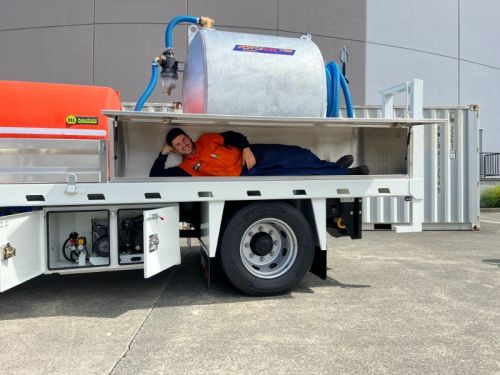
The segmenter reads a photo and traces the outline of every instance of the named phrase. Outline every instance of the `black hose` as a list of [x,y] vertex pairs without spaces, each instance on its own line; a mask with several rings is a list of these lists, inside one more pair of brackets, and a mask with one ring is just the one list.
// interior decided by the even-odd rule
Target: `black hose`
[[70,262],[76,262],[69,257],[67,255],[65,249],[66,251],[66,247],[68,243],[71,239],[72,238],[68,238],[64,243],[62,249],[62,253],[65,259],[69,261]]
[[69,258],[65,251],[69,241],[73,239],[77,239],[78,237],[78,233],[73,231],[65,241],[62,248],[62,251],[64,258],[70,262],[77,262],[77,260],[74,260],[73,257],[73,252],[75,252],[78,260],[78,255],[74,250],[71,252]]

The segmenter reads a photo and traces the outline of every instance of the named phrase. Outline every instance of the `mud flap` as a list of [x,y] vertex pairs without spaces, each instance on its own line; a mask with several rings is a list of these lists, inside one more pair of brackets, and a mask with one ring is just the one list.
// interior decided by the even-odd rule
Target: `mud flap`
[[321,250],[317,245],[315,248],[315,253],[313,263],[311,267],[310,272],[322,279],[325,280],[327,277],[327,251],[325,250]]

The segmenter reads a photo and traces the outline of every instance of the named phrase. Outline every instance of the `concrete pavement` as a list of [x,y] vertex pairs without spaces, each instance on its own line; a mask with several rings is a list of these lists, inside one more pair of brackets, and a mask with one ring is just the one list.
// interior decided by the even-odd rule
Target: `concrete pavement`
[[67,276],[42,276],[0,295],[0,361],[3,374],[25,373],[78,374],[162,374],[261,373],[380,374],[419,374],[423,373],[488,374],[500,373],[500,212],[482,213],[481,231],[475,232],[427,232],[416,234],[395,234],[391,232],[365,232],[362,240],[330,239],[328,280],[323,281],[309,274],[293,293],[281,297],[253,298],[242,295],[224,280],[219,280],[207,291],[199,273],[199,255],[196,247],[185,251],[182,265],[145,281],[140,271]]

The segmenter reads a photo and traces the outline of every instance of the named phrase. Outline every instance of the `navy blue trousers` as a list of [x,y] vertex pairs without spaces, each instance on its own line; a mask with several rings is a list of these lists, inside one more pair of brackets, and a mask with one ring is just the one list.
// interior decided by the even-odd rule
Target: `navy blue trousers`
[[253,168],[249,170],[244,166],[241,176],[289,176],[312,175],[346,175],[347,169],[338,167],[336,163],[320,159],[309,150],[296,146],[276,144],[252,144],[250,147],[256,158],[256,164]]

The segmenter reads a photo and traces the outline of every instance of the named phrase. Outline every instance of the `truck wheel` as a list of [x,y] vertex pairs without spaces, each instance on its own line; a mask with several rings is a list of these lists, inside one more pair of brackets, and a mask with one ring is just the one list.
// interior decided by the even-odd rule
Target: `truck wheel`
[[309,224],[300,211],[286,203],[255,203],[244,207],[235,213],[225,227],[221,242],[220,255],[222,266],[229,280],[239,289],[249,295],[258,296],[282,294],[289,291],[299,283],[310,268],[314,257],[314,238]]

